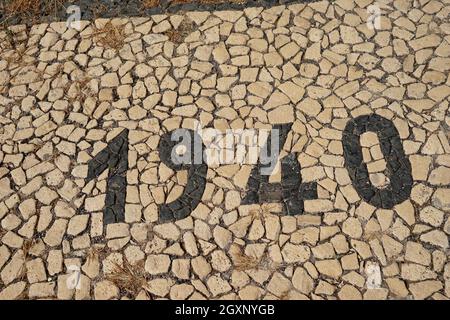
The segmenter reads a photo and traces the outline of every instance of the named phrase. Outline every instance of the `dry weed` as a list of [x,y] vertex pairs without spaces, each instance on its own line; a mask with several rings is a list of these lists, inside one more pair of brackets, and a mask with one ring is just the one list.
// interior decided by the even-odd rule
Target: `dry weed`
[[107,275],[107,279],[115,284],[119,288],[125,291],[134,297],[143,289],[146,289],[148,280],[146,274],[144,266],[143,261],[135,265],[131,265],[125,258],[124,261],[123,266],[115,263],[112,273]]
[[290,290],[287,290],[283,292],[279,295],[281,296],[278,296],[279,300],[289,300],[289,296]]
[[105,25],[99,28],[93,25],[94,31],[92,34],[96,41],[96,43],[103,47],[111,49],[118,50],[124,46],[126,37],[125,33],[125,29],[124,25],[115,25],[109,20]]
[[241,251],[238,251],[234,256],[233,258],[235,269],[239,271],[243,271],[257,268],[258,267],[260,263],[260,259],[256,258],[257,257],[250,256]]
[[20,268],[19,273],[20,276],[18,277],[22,280],[25,279],[27,272],[27,268],[26,264],[29,260],[29,253],[31,249],[36,242],[35,239],[25,239],[22,245],[22,249],[23,257],[24,261]]
[[176,30],[172,29],[170,30],[165,33],[169,38],[170,41],[177,44],[183,43],[184,39],[192,32],[194,31],[195,27],[195,25],[193,21],[187,18],[185,18],[180,24]]
[[36,242],[35,239],[25,239],[22,245],[22,249],[25,261],[27,259],[30,251],[33,246]]
[[0,240],[8,231],[6,229],[1,228],[0,231]]
[[372,241],[373,240],[381,240],[382,237],[385,233],[383,231],[379,230],[378,231],[374,231],[368,232],[363,235],[363,238],[368,242]]
[[[12,83],[16,78],[25,72],[32,71],[29,67],[33,67],[35,64],[35,58],[33,57],[31,51],[36,47],[28,47],[28,29],[15,33],[9,28],[0,26],[1,31],[0,42],[0,58],[6,61],[8,68],[10,71],[10,77],[8,83]],[[7,90],[7,85],[3,87],[3,91]]]
[[43,16],[52,16],[56,19],[58,13],[61,9],[65,8],[65,3],[68,1],[62,0],[6,0],[0,8],[5,14],[5,17],[1,23],[2,25],[6,25],[13,18],[19,18],[19,20],[25,22],[29,25],[37,24]]
[[42,4],[42,0],[10,0],[5,3],[4,7],[4,11],[6,15],[6,16],[17,15],[22,15],[26,14],[29,15],[31,14],[38,15]]
[[257,219],[262,220],[263,220],[268,216],[272,214],[277,207],[275,204],[262,204],[260,208],[256,209],[250,210],[250,214],[252,218],[252,221]]
[[71,82],[66,84],[68,85],[65,88],[65,92],[69,92],[70,88],[74,87],[74,92],[71,91],[70,95],[68,99],[71,104],[75,101],[83,102],[84,101],[89,97],[93,97],[95,95],[90,86],[89,87],[89,83],[92,79],[92,78],[88,76],[84,76],[79,78],[78,78]]
[[89,248],[86,255],[86,260],[88,264],[92,263],[95,259],[98,259],[103,258],[104,254],[105,256],[107,252],[107,248],[94,245]]
[[29,50],[27,47],[25,42],[21,41],[20,42],[16,40],[15,36],[7,32],[8,36],[4,40],[1,45],[1,49],[5,52],[2,55],[4,59],[8,64],[8,66],[15,65],[24,67],[29,65],[23,65],[26,57]]
[[194,1],[196,0],[175,0],[171,1],[171,4],[188,4],[192,3],[209,4],[215,4],[228,3],[241,4],[246,3],[246,0],[202,0]]
[[157,7],[160,5],[160,0],[144,0],[142,3],[143,8],[145,9],[149,9]]

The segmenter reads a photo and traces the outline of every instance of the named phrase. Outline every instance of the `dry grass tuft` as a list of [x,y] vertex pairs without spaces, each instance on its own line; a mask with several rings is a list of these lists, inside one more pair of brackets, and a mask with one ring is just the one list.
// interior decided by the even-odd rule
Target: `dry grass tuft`
[[196,0],[175,0],[171,1],[171,4],[188,4],[192,3],[209,4],[217,4],[226,3],[243,4],[247,2],[246,0]]
[[71,104],[75,101],[78,101],[82,103],[89,97],[92,97],[96,94],[92,90],[89,84],[92,79],[91,77],[84,75],[75,79],[71,82],[66,84],[65,90],[68,94],[68,99]]
[[228,3],[243,4],[247,2],[246,0],[230,0],[226,1],[222,0],[200,0],[199,2],[203,4],[213,4]]
[[86,257],[88,264],[89,264],[95,260],[96,259],[102,258],[107,252],[107,247],[102,247],[94,245],[89,248],[87,252]]
[[184,39],[192,32],[195,30],[195,25],[193,21],[187,18],[185,18],[180,24],[176,30],[172,29],[168,31],[165,33],[169,38],[170,41],[177,44],[183,43]]
[[57,17],[57,13],[64,8],[65,4],[68,1],[62,0],[6,0],[0,7],[0,9],[5,13],[5,17],[2,22],[2,24],[6,25],[6,23],[14,17],[19,18],[20,21],[23,21],[30,25],[37,24],[40,20],[43,15]]
[[7,49],[13,49],[15,46],[16,42],[16,38],[14,32],[10,31],[12,30],[3,25],[1,25],[0,28],[1,36],[0,49],[4,50]]
[[147,289],[147,279],[143,261],[133,266],[125,258],[122,266],[116,263],[114,264],[114,268],[111,274],[107,275],[107,279],[115,284],[119,288],[125,291],[134,297],[143,289]]
[[244,252],[242,247],[234,245],[230,250],[231,255],[234,266],[236,270],[240,271],[244,271],[253,269],[260,270],[267,270],[273,272],[281,269],[287,266],[285,263],[281,263],[273,261],[266,250],[260,257],[255,257],[252,253],[248,254]]
[[28,290],[26,289],[24,289],[20,295],[16,297],[15,301],[16,300],[19,300],[17,301],[24,300],[29,300]]
[[8,231],[5,229],[0,229],[0,241],[1,239]]
[[192,3],[195,1],[189,0],[173,0],[169,3],[172,4],[185,4]]
[[30,48],[27,48],[28,36],[26,31],[18,33],[13,32],[10,28],[4,26],[0,26],[0,51],[2,58],[6,60],[8,64],[21,64]]
[[367,242],[369,242],[373,240],[381,240],[382,237],[385,233],[383,231],[379,230],[378,231],[374,231],[370,232],[364,234],[363,237]]
[[23,263],[20,268],[19,272],[20,276],[18,277],[22,280],[25,279],[25,278],[27,274],[27,268],[26,264],[29,260],[29,255],[30,251],[35,243],[36,243],[36,240],[34,239],[25,239],[22,245],[22,249],[24,262]]
[[268,216],[272,214],[277,207],[275,204],[262,204],[260,208],[256,209],[250,210],[250,214],[252,218],[252,220],[257,220],[255,219],[263,220]]
[[97,44],[103,47],[111,49],[118,50],[124,46],[126,37],[125,33],[125,29],[124,25],[115,25],[109,20],[104,26],[99,28],[94,25],[94,31],[92,35],[95,39]]
[[[14,49],[12,49],[12,51],[10,55],[4,57],[5,61],[7,62],[8,66],[17,66],[21,68],[25,68],[31,65],[25,62],[27,55],[27,50],[25,46],[19,46]],[[12,80],[11,78],[10,81]]]
[[26,260],[28,256],[31,249],[36,242],[35,239],[25,239],[22,245],[22,249],[24,258]]
[[290,300],[290,294],[291,290],[289,290],[291,289],[287,290],[281,293],[279,297],[278,295],[279,300]]
[[252,269],[256,269],[260,264],[260,259],[256,258],[257,257],[250,256],[241,251],[240,251],[235,254],[233,258],[235,269],[239,271],[243,271]]
[[41,4],[41,0],[9,0],[11,1],[6,1],[6,3],[4,6],[4,11],[7,16],[13,15],[17,15],[30,14],[38,15],[40,10]]
[[[10,77],[8,83],[12,83],[15,78],[21,75],[23,71],[27,72],[32,71],[35,64],[35,59],[33,56],[34,46],[28,46],[28,30],[22,30],[19,32],[13,32],[10,28],[0,25],[0,58],[6,61],[9,70],[11,70]],[[5,85],[4,90],[7,89]]]
[[149,9],[157,7],[160,5],[160,0],[143,0],[142,5],[144,9]]

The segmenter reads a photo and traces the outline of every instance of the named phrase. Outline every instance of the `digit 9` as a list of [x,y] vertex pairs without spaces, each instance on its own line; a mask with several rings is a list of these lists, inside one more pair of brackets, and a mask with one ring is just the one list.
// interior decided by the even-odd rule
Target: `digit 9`
[[192,130],[188,129],[177,129],[170,132],[163,134],[158,145],[158,149],[161,161],[170,168],[175,171],[188,170],[188,176],[187,183],[181,196],[172,202],[158,205],[160,222],[166,222],[178,220],[185,218],[197,207],[200,202],[206,186],[206,178],[208,167],[206,161],[205,147],[200,136]]

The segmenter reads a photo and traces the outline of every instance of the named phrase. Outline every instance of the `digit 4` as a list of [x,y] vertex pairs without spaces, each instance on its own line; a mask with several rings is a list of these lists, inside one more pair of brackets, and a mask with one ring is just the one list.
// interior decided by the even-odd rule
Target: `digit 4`
[[[246,189],[248,190],[246,196],[242,199],[241,204],[259,204],[277,202],[283,203],[283,213],[289,215],[297,215],[303,213],[304,209],[304,200],[317,199],[317,182],[302,183],[300,172],[301,168],[297,158],[297,153],[292,153],[281,159],[281,183],[269,183],[269,177],[273,172],[273,168],[269,168],[262,163],[262,156],[261,152],[257,163],[251,172]],[[278,150],[284,146],[288,134],[292,126],[292,122],[288,124],[282,124],[274,126],[262,150],[272,150],[272,140],[273,136],[278,134]],[[279,150],[270,154],[269,163],[273,163],[279,156]],[[261,173],[266,168],[266,174]]]

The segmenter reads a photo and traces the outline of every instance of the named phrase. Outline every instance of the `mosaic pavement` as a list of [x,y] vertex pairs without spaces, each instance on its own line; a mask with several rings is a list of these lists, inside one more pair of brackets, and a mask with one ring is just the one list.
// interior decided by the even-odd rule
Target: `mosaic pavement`
[[[0,299],[446,299],[450,298],[449,236],[450,232],[450,114],[450,0],[408,1],[337,0],[218,11],[182,11],[138,17],[81,21],[81,30],[67,27],[65,22],[12,26],[0,32]],[[202,162],[190,165],[174,163],[170,156],[176,145],[169,135],[181,127],[186,136],[195,140],[199,123],[204,130],[215,129],[219,132],[274,132],[282,148],[272,175],[261,175],[262,163],[214,163],[206,149],[214,145],[235,154],[235,145],[223,137],[212,142],[200,137]],[[368,28],[368,6],[378,4],[382,11],[379,28]],[[260,149],[248,151],[258,158]],[[199,152],[186,149],[192,157]]]

